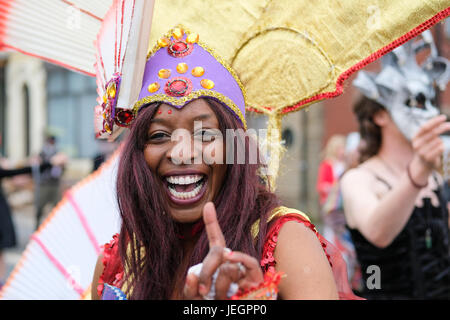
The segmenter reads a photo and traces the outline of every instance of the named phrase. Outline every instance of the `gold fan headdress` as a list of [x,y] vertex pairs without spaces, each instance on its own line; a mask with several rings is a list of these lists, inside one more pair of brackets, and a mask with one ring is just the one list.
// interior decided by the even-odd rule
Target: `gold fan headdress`
[[151,31],[150,44],[155,43],[159,36],[176,24],[180,24],[201,33],[203,41],[209,44],[236,72],[245,87],[247,98],[246,111],[268,115],[268,144],[270,148],[269,170],[273,188],[283,150],[281,142],[281,119],[291,112],[300,110],[317,101],[338,96],[343,92],[343,83],[352,74],[396,47],[406,42],[449,15],[449,2],[441,0],[420,0],[336,1],[332,0],[314,1],[296,1],[288,0],[208,1],[204,0],[190,1],[188,5],[181,0],[168,0],[155,2],[155,13]]
[[[345,1],[325,0],[319,1],[293,0],[230,0],[224,1],[192,0],[188,2],[181,0],[108,0],[96,1],[78,0],[73,2],[45,0],[41,1],[8,0],[0,3],[0,48],[18,50],[91,75],[96,73],[94,66],[96,50],[92,41],[96,38],[109,6],[117,7],[116,21],[110,20],[120,36],[119,56],[125,53],[128,42],[135,50],[138,41],[145,41],[150,29],[150,40],[145,46],[152,47],[159,37],[177,25],[181,25],[200,34],[203,42],[207,43],[237,74],[244,86],[247,94],[246,111],[268,115],[268,144],[271,149],[269,172],[275,173],[271,182],[275,180],[282,151],[280,130],[282,117],[320,100],[339,96],[343,91],[343,83],[352,74],[383,55],[406,42],[448,16],[450,12],[448,0],[397,0]],[[117,102],[121,108],[132,108],[134,91],[128,86],[138,82],[140,72],[139,63],[134,63],[141,53],[131,50],[118,65],[127,75],[122,79],[124,88],[118,94]],[[68,5],[80,10],[79,28],[65,27]],[[120,18],[120,8],[128,8],[135,13],[131,15],[121,10],[125,19]],[[99,80],[100,85],[117,78],[108,77]],[[54,18],[51,23],[41,17],[48,13]],[[28,19],[22,19],[25,12]]]
[[[0,4],[0,50],[16,50],[92,76],[96,75],[95,63],[98,46],[106,48],[107,39],[98,36],[101,27],[111,22],[111,28],[118,31],[109,39],[123,39],[117,47],[119,55],[110,52],[108,60],[104,59],[104,78],[98,78],[100,98],[106,85],[118,71],[124,80],[117,98],[119,107],[131,109],[137,99],[134,84],[140,89],[139,76],[147,54],[159,37],[175,26],[182,25],[201,34],[201,38],[234,69],[246,90],[246,111],[269,116],[269,143],[273,148],[271,154],[271,171],[277,171],[282,152],[279,133],[282,117],[320,100],[335,97],[343,92],[343,83],[352,74],[383,55],[406,42],[448,16],[450,12],[448,0],[395,0],[347,1],[325,0],[318,1],[300,0],[189,0],[76,0],[70,1],[48,0],[2,0]],[[2,298],[53,297],[76,297],[88,287],[90,280],[76,281],[67,267],[74,263],[65,254],[68,247],[83,255],[80,274],[88,274],[94,267],[98,243],[104,243],[103,237],[113,234],[115,226],[106,226],[104,222],[112,222],[111,213],[118,214],[113,201],[91,201],[94,193],[113,196],[111,177],[116,175],[107,170],[100,174],[102,183],[90,178],[92,184],[62,202],[49,221],[36,235],[29,245],[29,256],[25,255],[11,279],[2,292]],[[48,272],[62,280],[43,291],[40,281],[29,282],[30,274],[36,275],[37,265],[43,277]],[[70,236],[73,232],[80,234],[73,226],[87,230],[83,242],[77,237]],[[62,220],[70,217],[70,229]],[[110,20],[104,18],[115,9]],[[90,226],[100,229],[99,235]],[[145,52],[137,51],[141,44]],[[109,216],[105,218],[98,213],[104,213]],[[90,257],[85,255],[91,249]]]

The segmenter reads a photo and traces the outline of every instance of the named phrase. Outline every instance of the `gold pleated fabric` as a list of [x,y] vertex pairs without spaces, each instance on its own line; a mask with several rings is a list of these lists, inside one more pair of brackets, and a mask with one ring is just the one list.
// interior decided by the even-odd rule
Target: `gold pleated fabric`
[[285,108],[294,106],[318,95],[336,90],[336,83],[342,74],[371,55],[381,50],[427,21],[429,26],[448,15],[449,0],[400,0],[340,1],[332,0],[310,1],[288,0],[229,0],[225,1],[193,0],[188,2],[181,0],[156,1],[150,43],[154,44],[160,36],[177,24],[181,24],[193,31],[201,34],[201,38],[230,64],[237,73],[246,88],[248,99],[247,103],[248,109],[268,113],[267,106],[272,110],[295,111]]
[[298,0],[229,0],[225,1],[193,0],[188,2],[181,0],[156,1],[150,40],[150,48],[160,36],[175,25],[181,25],[201,35],[201,39],[216,51],[236,72],[244,86],[247,98],[245,110],[268,115],[268,143],[270,147],[269,182],[274,190],[284,148],[281,143],[281,120],[284,115],[301,109],[315,102],[340,95],[343,91],[343,82],[353,73],[400,45],[411,39],[449,15],[450,0],[387,0],[353,1],[322,0],[318,1]]

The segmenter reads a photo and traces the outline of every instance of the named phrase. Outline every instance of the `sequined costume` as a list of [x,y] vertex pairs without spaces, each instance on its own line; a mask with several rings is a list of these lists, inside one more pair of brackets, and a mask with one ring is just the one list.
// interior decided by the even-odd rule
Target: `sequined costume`
[[[265,274],[276,272],[276,261],[274,255],[278,239],[278,235],[284,224],[289,221],[295,221],[304,225],[315,233],[321,244],[327,257],[333,272],[338,290],[340,299],[361,299],[354,295],[348,284],[347,277],[346,265],[338,250],[321,235],[306,215],[296,210],[283,207],[278,207],[269,218],[270,222],[268,231],[265,238],[265,242],[260,263],[262,269]],[[126,274],[120,258],[118,247],[118,240],[119,236],[117,233],[110,242],[104,245],[103,258],[103,263],[104,269],[99,281],[97,292],[99,296],[104,300],[124,300],[127,291],[126,284]],[[254,237],[258,234],[256,227],[252,231]]]
[[[1,16],[0,48],[16,50],[92,76],[97,76],[99,98],[96,110],[96,135],[113,140],[120,135],[121,127],[129,125],[139,108],[138,100],[146,103],[158,94],[165,94],[166,98],[157,101],[170,102],[177,101],[176,107],[180,107],[193,92],[201,90],[210,94],[215,90],[230,99],[214,96],[244,122],[245,112],[255,112],[268,116],[268,143],[270,151],[270,183],[274,190],[284,148],[281,142],[281,126],[283,117],[321,100],[338,96],[343,92],[344,82],[355,72],[444,18],[450,13],[445,2],[440,0],[409,0],[385,1],[374,6],[370,1],[299,1],[283,0],[271,1],[249,0],[210,1],[195,0],[181,6],[178,0],[151,1],[117,0],[105,0],[100,3],[79,1],[75,4],[69,1],[51,2],[43,8],[41,2],[12,0],[0,2],[0,7],[5,14]],[[196,48],[192,54],[171,69],[172,75],[165,79],[166,72],[147,73],[148,78],[142,75],[147,63],[148,46],[157,42],[164,47],[168,43],[159,37],[178,24],[200,33],[200,41],[208,43],[239,76],[248,98],[245,102],[223,90],[230,87],[231,82],[221,86],[222,75],[211,80],[209,68],[186,60],[195,56],[202,49]],[[97,216],[99,210],[91,202],[104,204],[101,211],[117,212],[117,208],[109,204],[106,197],[96,197],[94,192],[91,198],[86,196],[80,205],[86,204],[86,216]],[[56,17],[66,17],[69,9],[74,9],[84,22],[72,29],[69,19],[53,19],[51,25],[46,18],[49,12]],[[78,297],[87,289],[88,283],[68,287],[66,279],[70,274],[59,268],[65,277],[60,288],[72,295],[74,288]],[[108,233],[108,237],[118,231],[100,222],[98,234]],[[190,51],[179,43],[171,48],[182,55]],[[37,260],[30,259],[30,268],[23,268],[25,275],[22,279],[28,279],[26,270],[36,270]],[[192,72],[195,80],[205,80],[201,86],[175,77],[191,78]],[[88,251],[71,237],[64,244],[74,244],[79,251]],[[56,232],[48,240],[49,244],[61,240],[62,236]],[[92,257],[84,256],[83,268],[93,263]],[[52,225],[47,225],[41,230],[48,231]],[[194,38],[187,43],[196,43],[198,39]],[[206,71],[203,75],[198,65]],[[13,281],[18,287],[23,283]],[[28,19],[22,19],[25,12]],[[83,274],[90,272],[82,269]],[[333,262],[333,271],[337,264]],[[174,96],[167,97],[168,92]]]

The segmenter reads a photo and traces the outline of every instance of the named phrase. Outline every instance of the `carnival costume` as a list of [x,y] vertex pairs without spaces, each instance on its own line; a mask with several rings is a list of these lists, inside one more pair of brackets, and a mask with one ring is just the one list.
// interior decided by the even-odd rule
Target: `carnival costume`
[[[18,48],[7,41],[15,35],[22,50],[97,77],[100,104],[95,108],[97,137],[114,139],[139,116],[140,109],[152,102],[163,102],[179,109],[194,99],[205,97],[214,99],[230,112],[246,127],[245,111],[268,116],[268,143],[270,154],[268,184],[273,191],[283,150],[280,133],[282,117],[320,100],[337,96],[342,93],[343,83],[351,74],[445,18],[450,12],[443,0],[407,0],[392,2],[384,1],[370,13],[366,2],[302,1],[279,0],[275,1],[191,1],[187,4],[175,0],[155,1],[114,0],[108,13],[101,17],[101,26],[95,47],[79,46],[80,41],[62,41],[63,45],[50,57],[40,48],[47,40],[47,35],[42,34],[39,43],[13,32],[7,33],[0,41],[3,47]],[[305,225],[316,233],[330,262],[341,298],[356,299],[347,285],[345,265],[337,251],[320,235],[305,215],[296,210],[280,207],[272,212],[261,264],[265,274],[265,282],[250,292],[239,292],[234,298],[276,299],[279,275],[273,271],[276,264],[273,256],[279,230],[286,221],[294,220]],[[105,267],[99,291],[103,298],[125,299],[131,288],[126,286],[127,275],[118,256],[116,238],[104,247]],[[91,65],[92,59],[82,64],[83,56],[92,58],[92,50],[96,53],[95,69]],[[81,8],[97,21],[98,16],[85,5]],[[69,53],[81,52],[76,58]],[[259,234],[255,226],[253,237]],[[72,36],[79,39],[79,31]]]
[[[437,177],[433,174],[437,186],[432,195],[424,198],[422,206],[415,206],[411,215],[405,226],[389,246],[385,248],[379,248],[370,243],[358,230],[350,228],[359,261],[363,270],[372,265],[377,265],[382,271],[382,284],[379,290],[369,290],[365,285],[363,295],[370,299],[450,299],[450,270],[449,237],[447,199]],[[361,71],[353,83],[366,97],[384,106],[402,134],[410,141],[424,123],[440,114],[435,104],[436,88],[444,90],[450,77],[450,63],[446,58],[439,57],[430,31],[425,31],[419,41],[411,41],[382,58],[382,70],[378,73]],[[420,66],[417,61],[417,54],[428,48],[431,53]],[[393,187],[375,172],[370,173],[389,190]],[[363,273],[365,284],[370,275]],[[447,142],[448,150],[448,137],[443,137]],[[438,199],[432,202],[432,198]]]
[[[179,26],[162,36],[148,54],[139,98],[131,110],[117,108],[115,104],[120,87],[121,79],[117,75],[105,85],[101,116],[102,128],[99,132],[99,136],[111,134],[113,126],[126,127],[131,126],[133,122],[139,115],[140,110],[151,103],[162,102],[181,109],[193,100],[206,97],[214,99],[235,116],[245,130],[247,126],[245,116],[245,93],[244,88],[236,74],[213,50],[203,43],[200,35],[189,31],[185,27]],[[354,297],[346,281],[341,279],[342,275],[346,275],[345,264],[335,250],[333,259],[329,253],[333,249],[326,249],[330,246],[324,238],[320,236],[308,217],[296,210],[280,207],[275,210],[269,218],[269,222],[275,220],[268,233],[261,262],[261,266],[265,272],[265,282],[259,287],[249,292],[231,295],[230,298],[240,299],[251,296],[260,299],[277,299],[277,287],[282,275],[276,273],[275,268],[276,262],[273,255],[277,241],[277,234],[284,223],[288,221],[298,221],[314,231],[319,238],[331,265],[334,269],[341,299],[349,299]],[[127,274],[123,267],[117,248],[118,234],[112,241],[105,246],[103,262],[105,269],[100,279],[100,284],[98,288],[98,295],[106,299],[114,298],[119,299],[125,299],[127,290],[131,292],[127,282]],[[254,238],[258,236],[257,222],[252,233]]]

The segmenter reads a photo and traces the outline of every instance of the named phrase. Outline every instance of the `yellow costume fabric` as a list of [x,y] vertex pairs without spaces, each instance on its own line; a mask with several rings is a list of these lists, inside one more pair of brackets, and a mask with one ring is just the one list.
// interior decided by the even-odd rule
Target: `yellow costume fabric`
[[149,45],[153,46],[160,36],[175,25],[182,25],[194,32],[201,33],[202,40],[215,50],[236,72],[246,91],[246,110],[268,115],[268,143],[270,155],[269,170],[269,182],[273,191],[284,149],[281,143],[281,120],[284,115],[301,109],[315,102],[340,95],[343,91],[343,82],[352,74],[389,51],[411,39],[450,14],[449,0],[393,0],[347,1],[325,0],[318,1],[290,0],[229,0],[225,1],[193,0],[188,2],[181,0],[156,1]]
[[181,24],[195,32],[201,32],[202,40],[207,43],[232,66],[245,86],[248,97],[248,107],[267,113],[266,107],[278,110],[291,106],[321,93],[334,91],[339,76],[347,70],[369,56],[403,36],[437,14],[447,9],[450,4],[449,0],[395,0],[347,1],[325,0],[317,1],[269,0],[230,0],[224,1],[192,0],[187,3],[181,0],[156,1],[150,43],[154,44],[160,36],[176,24]]

